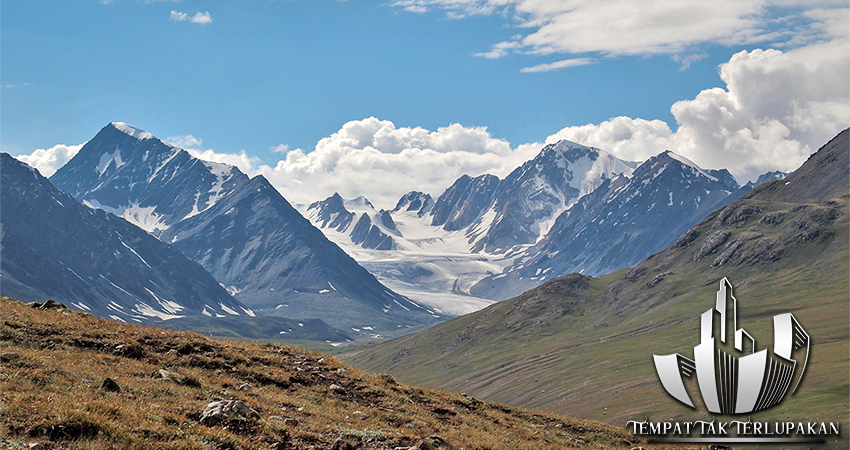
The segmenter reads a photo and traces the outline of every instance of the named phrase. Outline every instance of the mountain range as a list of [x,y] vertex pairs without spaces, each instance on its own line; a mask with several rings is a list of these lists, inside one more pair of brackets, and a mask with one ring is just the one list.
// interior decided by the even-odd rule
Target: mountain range
[[203,330],[240,338],[259,338],[280,337],[338,342],[351,340],[350,333],[335,329],[319,319],[299,321],[278,317],[257,317],[253,310],[232,297],[206,270],[169,245],[160,241],[133,224],[110,213],[84,206],[68,194],[57,189],[34,169],[4,153],[0,155],[0,223],[3,229],[0,238],[0,295],[12,296],[23,301],[42,302],[49,299],[66,304],[70,307],[121,322],[152,323],[170,328]]
[[[718,208],[679,235],[666,247],[633,266],[597,277],[574,273],[555,278],[518,296],[425,330],[383,343],[361,346],[342,356],[344,360],[367,370],[390,373],[402,380],[554,412],[566,412],[623,426],[627,421],[712,420],[713,414],[683,406],[665,392],[654,369],[652,354],[687,353],[700,342],[700,314],[715,304],[719,281],[728,277],[738,302],[737,323],[755,338],[754,351],[771,347],[775,314],[792,313],[811,336],[811,357],[805,377],[796,393],[773,409],[753,414],[751,420],[816,420],[850,422],[846,405],[849,340],[850,238],[850,131],[845,130],[811,156],[801,167],[783,179],[767,182],[727,205]],[[675,166],[659,157],[653,174],[666,164],[669,171]],[[827,443],[834,448],[846,447],[845,438]],[[652,194],[661,199],[671,199],[667,190]],[[612,197],[609,188],[601,198]],[[674,206],[680,197],[673,193]]]
[[[379,209],[363,196],[347,200],[336,194],[308,205],[291,205],[263,176],[249,177],[233,166],[202,160],[126,123],[110,122],[49,180],[83,204],[124,218],[203,267],[244,308],[265,317],[287,318],[291,322],[272,324],[286,329],[311,318],[356,337],[388,337],[437,323],[449,316],[475,311],[573,270],[594,276],[632,265],[673,241],[680,234],[715,208],[732,202],[760,182],[783,174],[766,174],[758,182],[740,186],[726,170],[706,170],[668,150],[642,163],[623,161],[599,149],[562,141],[545,146],[538,154],[502,179],[492,175],[461,176],[436,199],[416,190],[404,195],[391,210]],[[184,316],[183,324],[195,323]]]
[[149,133],[123,123],[114,122],[105,127],[49,180],[87,205],[114,213],[136,224],[202,266],[238,300],[266,316],[279,316],[294,319],[320,318],[333,326],[366,336],[396,332],[437,322],[440,315],[387,288],[306,220],[261,176],[250,178],[235,167],[197,159],[186,151],[168,144]]
[[741,187],[726,169],[708,170],[669,150],[641,163],[623,161],[599,149],[564,140],[544,147],[540,153],[501,179],[493,175],[461,176],[436,199],[415,190],[403,196],[392,210],[377,210],[365,197],[347,201],[337,194],[300,209],[303,215],[387,285],[419,301],[451,313],[471,312],[464,307],[477,308],[489,301],[506,299],[542,284],[545,280],[574,271],[592,275],[604,274],[637,263],[650,254],[663,248],[716,208],[731,203],[761,183],[784,175],[775,171]]
[[2,224],[2,294],[26,301],[42,301],[49,299],[65,302],[78,309],[116,320],[137,322],[176,318],[187,315],[227,316],[254,315],[253,311],[233,298],[200,266],[132,224],[111,214],[86,207],[55,187],[35,170],[4,153],[0,157],[2,182],[0,220]]

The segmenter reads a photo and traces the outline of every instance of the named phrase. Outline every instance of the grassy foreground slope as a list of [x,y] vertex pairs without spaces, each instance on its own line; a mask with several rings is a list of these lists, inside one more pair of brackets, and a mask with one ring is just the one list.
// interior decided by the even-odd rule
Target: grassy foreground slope
[[848,165],[850,146],[846,129],[786,179],[762,185],[740,200],[709,215],[668,248],[649,257],[638,266],[596,278],[572,274],[552,280],[520,296],[414,334],[356,350],[339,357],[365,370],[390,372],[403,381],[466,393],[488,399],[622,425],[630,420],[682,418],[712,420],[703,407],[694,412],[665,393],[655,373],[651,355],[679,352],[692,358],[692,348],[699,343],[699,315],[713,305],[720,279],[727,277],[734,286],[738,304],[738,325],[754,336],[759,349],[773,346],[773,315],[792,312],[811,337],[812,347],[807,373],[798,391],[774,408],[753,415],[753,419],[816,421],[842,421],[844,430],[848,425],[848,359],[850,332],[850,256],[848,252]]
[[[387,449],[412,447],[418,449],[538,449],[580,447],[603,448],[632,448],[640,443],[622,429],[592,421],[572,419],[397,383],[391,376],[373,376],[345,366],[332,357],[294,347],[212,339],[200,335],[118,323],[68,309],[40,310],[4,297],[0,304],[0,448],[183,449]],[[238,399],[257,412],[259,417],[235,417],[212,427],[201,423],[202,413],[211,401]],[[107,377],[117,383],[117,388],[104,381]]]

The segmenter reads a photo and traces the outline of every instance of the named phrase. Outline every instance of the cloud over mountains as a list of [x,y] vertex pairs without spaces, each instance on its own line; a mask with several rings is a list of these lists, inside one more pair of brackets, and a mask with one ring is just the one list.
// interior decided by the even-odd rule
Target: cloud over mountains
[[[643,160],[669,148],[706,168],[727,168],[743,183],[769,170],[793,171],[822,143],[850,124],[850,13],[842,2],[807,2],[807,9],[791,1],[779,3],[718,1],[692,6],[672,5],[665,11],[654,4],[634,13],[633,19],[643,21],[639,31],[626,20],[612,21],[603,40],[592,40],[593,33],[570,42],[568,38],[605,18],[596,2],[509,1],[407,0],[394,2],[396,6],[418,12],[441,8],[453,17],[514,12],[531,34],[515,36],[511,42],[494,44],[492,51],[481,55],[495,59],[517,51],[536,54],[596,52],[599,58],[572,58],[527,68],[525,72],[542,72],[597,62],[613,55],[669,53],[684,65],[700,58],[676,53],[700,43],[770,41],[776,48],[741,50],[718,67],[722,86],[706,88],[692,98],[679,100],[670,107],[678,126],[651,118],[616,116],[599,123],[568,126],[545,138],[547,144],[563,138],[601,148],[625,160]],[[391,207],[400,196],[414,188],[437,196],[462,174],[476,176],[486,172],[502,176],[538,152],[544,143],[512,143],[493,136],[486,127],[469,127],[454,123],[434,130],[417,127],[398,127],[391,121],[370,117],[345,123],[338,131],[318,141],[313,150],[293,149],[283,143],[271,151],[279,161],[264,161],[243,151],[203,148],[203,140],[190,134],[168,138],[169,142],[188,149],[199,158],[232,164],[251,175],[264,174],[286,198],[298,202],[310,202],[338,192],[346,198],[364,194],[378,207]],[[18,157],[48,176],[73,156],[81,145],[59,145]],[[766,17],[780,17],[791,24],[781,30],[772,28]],[[688,24],[675,39],[676,23]],[[575,25],[579,18],[587,18],[587,25]],[[603,3],[618,8],[619,0]]]

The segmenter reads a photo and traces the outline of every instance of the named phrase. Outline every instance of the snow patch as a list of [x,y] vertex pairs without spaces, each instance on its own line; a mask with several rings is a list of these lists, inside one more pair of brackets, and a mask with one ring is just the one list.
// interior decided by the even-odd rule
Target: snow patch
[[164,222],[163,217],[155,212],[156,206],[141,207],[138,203],[133,203],[125,208],[123,212],[120,216],[126,220],[141,228],[150,234],[168,229],[170,225]]
[[74,275],[79,279],[84,282],[84,283],[89,284],[89,282],[80,276],[74,271],[69,267],[66,266],[66,270],[67,269]]
[[114,162],[116,169],[120,167],[124,164],[122,160],[120,150],[116,149],[113,153],[105,153],[100,157],[99,162],[95,169],[99,176],[102,176],[111,163]]
[[220,308],[227,313],[233,315],[241,315],[236,311],[228,307],[222,303],[219,303]]
[[708,178],[712,181],[719,181],[715,176],[710,175],[692,161],[684,157],[673,152],[668,150],[666,153],[673,159],[693,168],[700,174]]
[[170,314],[159,311],[156,310],[144,302],[141,302],[134,305],[134,311],[144,316],[149,317],[156,317],[163,321],[173,319],[185,317],[181,315]]
[[143,264],[149,268],[151,268],[151,266],[147,263],[145,259],[140,256],[135,250],[130,247],[121,239],[119,239],[119,242],[126,248],[136,256],[143,262]]
[[[231,285],[232,286],[227,286],[222,283],[218,283],[232,296],[234,296],[240,292],[241,292],[241,290],[235,286]],[[230,250],[232,249],[227,249]]]
[[151,139],[155,137],[150,133],[140,129],[131,126],[123,122],[112,122],[111,125],[120,131],[131,136],[140,140]]
[[91,309],[85,304],[81,302],[76,302],[78,303],[71,302],[71,304],[82,310],[91,311]]
[[185,308],[181,305],[172,301],[159,298],[156,294],[149,289],[145,287],[145,290],[157,301],[164,311],[173,314],[178,313]]

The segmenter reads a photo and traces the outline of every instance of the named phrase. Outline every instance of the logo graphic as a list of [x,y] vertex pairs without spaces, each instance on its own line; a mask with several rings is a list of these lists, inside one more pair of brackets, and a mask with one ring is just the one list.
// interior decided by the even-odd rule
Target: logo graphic
[[[701,315],[700,344],[694,347],[694,361],[678,353],[667,355],[653,355],[656,369],[663,386],[668,393],[681,402],[695,409],[682,377],[691,377],[695,371],[704,403],[710,412],[721,414],[741,414],[770,408],[784,399],[792,385],[791,394],[795,391],[805,371],[810,349],[810,337],[791,313],[773,316],[774,348],[756,351],[756,341],[744,328],[737,328],[737,300],[733,295],[731,283],[724,277],[720,282],[715,305]],[[734,332],[734,349],[729,339]],[[803,362],[800,368],[796,370],[800,358]]]

